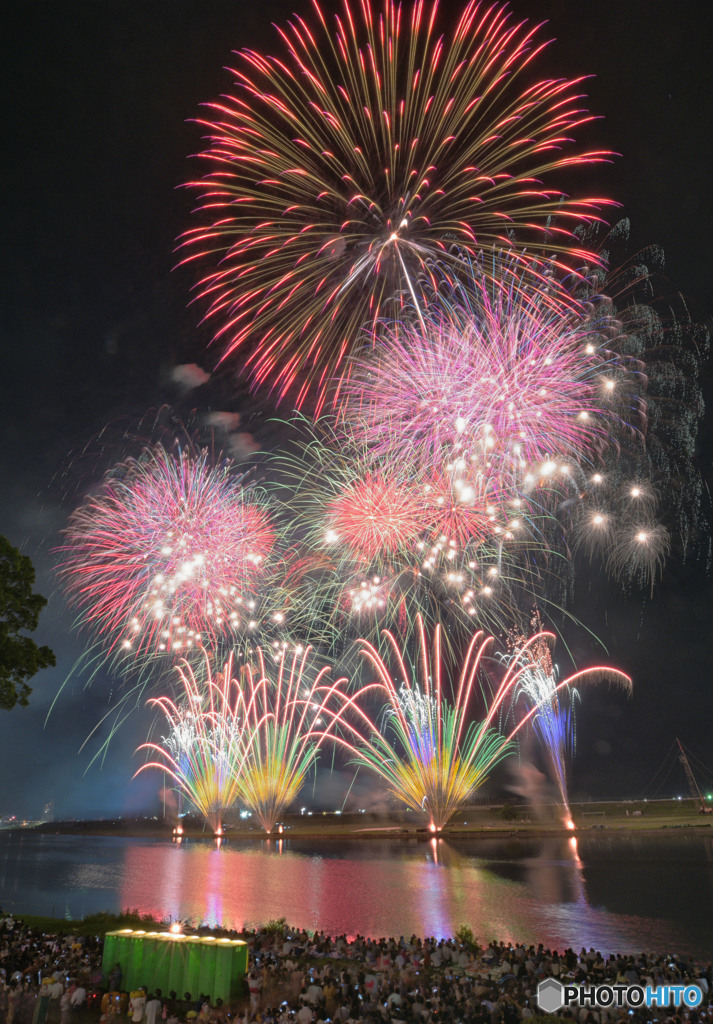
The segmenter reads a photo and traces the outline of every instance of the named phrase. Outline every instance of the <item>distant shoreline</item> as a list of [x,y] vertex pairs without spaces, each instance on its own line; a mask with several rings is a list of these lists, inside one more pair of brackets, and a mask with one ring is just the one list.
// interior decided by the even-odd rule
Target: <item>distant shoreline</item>
[[[356,815],[350,815],[337,823],[333,817],[328,821],[306,821],[300,816],[285,819],[284,832],[267,835],[258,827],[225,827],[222,838],[226,841],[253,842],[296,840],[363,840],[398,839],[406,841],[429,841],[435,838],[446,840],[471,839],[513,839],[568,838],[600,835],[712,835],[713,822],[697,815],[657,816],[634,818],[616,815],[603,816],[595,822],[577,823],[575,830],[568,830],[559,822],[490,821],[448,825],[441,833],[431,833],[427,827],[398,821],[389,823],[382,818],[365,819]],[[70,835],[96,838],[111,837],[176,840],[173,825],[149,819],[148,818],[46,822],[4,826],[2,831],[15,834]],[[181,840],[212,840],[216,837],[199,823],[184,820]]]

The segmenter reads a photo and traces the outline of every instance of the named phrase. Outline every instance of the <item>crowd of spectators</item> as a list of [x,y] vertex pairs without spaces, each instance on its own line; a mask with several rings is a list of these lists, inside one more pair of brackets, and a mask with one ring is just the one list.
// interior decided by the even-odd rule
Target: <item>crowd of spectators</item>
[[[121,964],[101,976],[102,943],[98,937],[59,936],[32,929],[10,916],[0,915],[0,1024],[111,1024],[129,1020],[134,1024],[487,1024],[515,1024],[542,1016],[535,999],[538,982],[549,977],[575,984],[697,984],[704,993],[703,1003],[695,1009],[578,1009],[564,1013],[578,1024],[600,1024],[654,1022],[658,1024],[713,1024],[713,1010],[709,1010],[709,994],[713,986],[711,966],[673,955],[603,955],[593,949],[559,952],[532,945],[493,942],[481,947],[466,934],[450,940],[417,937],[381,939],[336,937],[274,926],[232,935],[248,941],[249,967],[242,994],[228,1007],[209,993],[165,993],[147,988],[129,994],[122,992]],[[37,1011],[41,1003],[44,1008],[41,1022]]]
[[74,936],[60,936],[29,927],[9,914],[0,911],[0,1022],[7,1024],[33,1024],[37,1019],[38,997],[42,994],[48,998],[47,1024],[70,1024],[86,1003],[88,993],[96,991],[103,983],[101,967],[102,944],[98,937]]
[[286,932],[272,936],[260,930],[249,934],[254,991],[241,1016],[242,1024],[260,1020],[260,1024],[430,1024],[515,1024],[542,1015],[536,1000],[537,983],[551,976],[576,985],[599,984],[633,985],[698,984],[705,995],[702,1006],[692,1011],[662,1010],[579,1010],[570,1014],[578,1024],[603,1024],[617,1020],[637,1023],[648,1019],[677,1024],[702,1024],[713,1019],[708,1013],[709,993],[713,984],[712,967],[673,955],[603,955],[593,949],[567,950],[561,953],[540,946],[492,942],[483,948],[473,941],[408,938],[374,940],[359,936],[349,942],[345,935],[333,940],[320,933]]

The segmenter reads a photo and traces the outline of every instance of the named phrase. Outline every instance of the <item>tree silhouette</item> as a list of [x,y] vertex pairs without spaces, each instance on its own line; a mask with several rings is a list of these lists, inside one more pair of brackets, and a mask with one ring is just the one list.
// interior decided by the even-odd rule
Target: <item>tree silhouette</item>
[[0,535],[0,709],[10,710],[18,704],[26,707],[31,689],[27,682],[40,670],[56,664],[55,655],[48,646],[39,647],[30,637],[22,635],[21,631],[33,632],[37,627],[40,613],[48,601],[42,596],[31,591],[35,581],[35,571],[30,558],[21,554],[4,536]]

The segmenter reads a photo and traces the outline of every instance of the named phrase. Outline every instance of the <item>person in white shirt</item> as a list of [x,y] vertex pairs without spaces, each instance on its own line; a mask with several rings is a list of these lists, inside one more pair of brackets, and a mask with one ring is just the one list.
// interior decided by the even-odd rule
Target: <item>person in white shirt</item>
[[59,1001],[60,1013],[60,1024],[70,1024],[72,1015],[71,994],[69,989],[62,994]]
[[51,1001],[55,1002],[59,1000],[64,992],[64,987],[58,975],[55,973],[53,982],[49,987],[49,996]]
[[313,1008],[318,1003],[322,996],[322,988],[315,980],[307,987],[306,999]]
[[250,996],[250,1009],[252,1013],[257,1013],[259,1009],[262,989],[262,977],[258,975],[256,971],[254,970],[250,972],[248,979],[248,985]]
[[297,1013],[296,1018],[298,1024],[312,1024],[314,1017],[311,1007],[305,1002]]
[[142,1024],[146,1002],[146,997],[145,990],[141,989],[131,994],[129,1007],[133,1024]]
[[156,1024],[157,1019],[161,1013],[162,1008],[161,995],[160,989],[157,989],[151,999],[147,1001],[144,1011],[145,1015],[144,1017],[146,1024]]
[[78,984],[71,995],[70,999],[72,1007],[76,1009],[83,1005],[86,1000],[86,989],[80,984]]

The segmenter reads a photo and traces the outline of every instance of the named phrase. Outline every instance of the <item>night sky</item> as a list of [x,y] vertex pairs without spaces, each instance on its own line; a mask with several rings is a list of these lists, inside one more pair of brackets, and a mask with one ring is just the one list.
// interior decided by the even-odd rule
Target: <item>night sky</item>
[[[12,0],[4,5],[4,191],[0,482],[0,530],[36,562],[39,590],[50,598],[36,637],[57,653],[57,667],[35,677],[30,708],[0,713],[0,813],[37,817],[51,799],[59,816],[123,813],[156,806],[157,777],[129,781],[138,763],[131,755],[147,731],[146,712],[138,713],[114,739],[102,768],[87,768],[95,743],[78,753],[83,741],[117,697],[102,670],[88,689],[82,676],[71,676],[45,727],[48,708],[84,647],[52,576],[53,550],[68,514],[121,453],[121,436],[168,402],[186,419],[193,408],[240,412],[243,430],[265,445],[270,404],[253,400],[225,369],[200,390],[183,394],[172,379],[173,367],[193,362],[212,372],[218,359],[197,307],[187,307],[194,272],[175,269],[174,240],[191,222],[191,195],[180,185],[199,172],[190,156],[202,149],[199,129],[189,122],[202,104],[231,89],[231,49],[278,49],[272,22],[309,5],[212,0],[92,0],[58,3]],[[536,66],[540,75],[590,75],[588,108],[604,118],[579,137],[589,145],[607,147],[623,155],[578,177],[579,187],[618,199],[632,223],[633,249],[656,242],[666,250],[666,275],[656,285],[662,300],[681,291],[695,320],[709,319],[713,308],[712,93],[709,58],[713,34],[713,8],[696,0],[662,3],[649,0],[516,0],[516,14],[550,23],[544,31],[556,40]],[[713,770],[710,736],[713,717],[712,583],[705,558],[673,559],[654,596],[621,593],[597,576],[579,575],[574,613],[606,644],[610,661],[634,676],[633,699],[599,690],[583,694],[571,793],[601,797],[640,796],[677,736]],[[604,656],[583,628],[566,634],[581,668]],[[713,474],[713,433],[709,416],[702,429],[698,462],[707,485]],[[675,775],[662,793],[685,792],[683,777]],[[707,403],[713,405],[711,367],[704,369]],[[330,783],[330,799],[343,799],[342,780]]]

